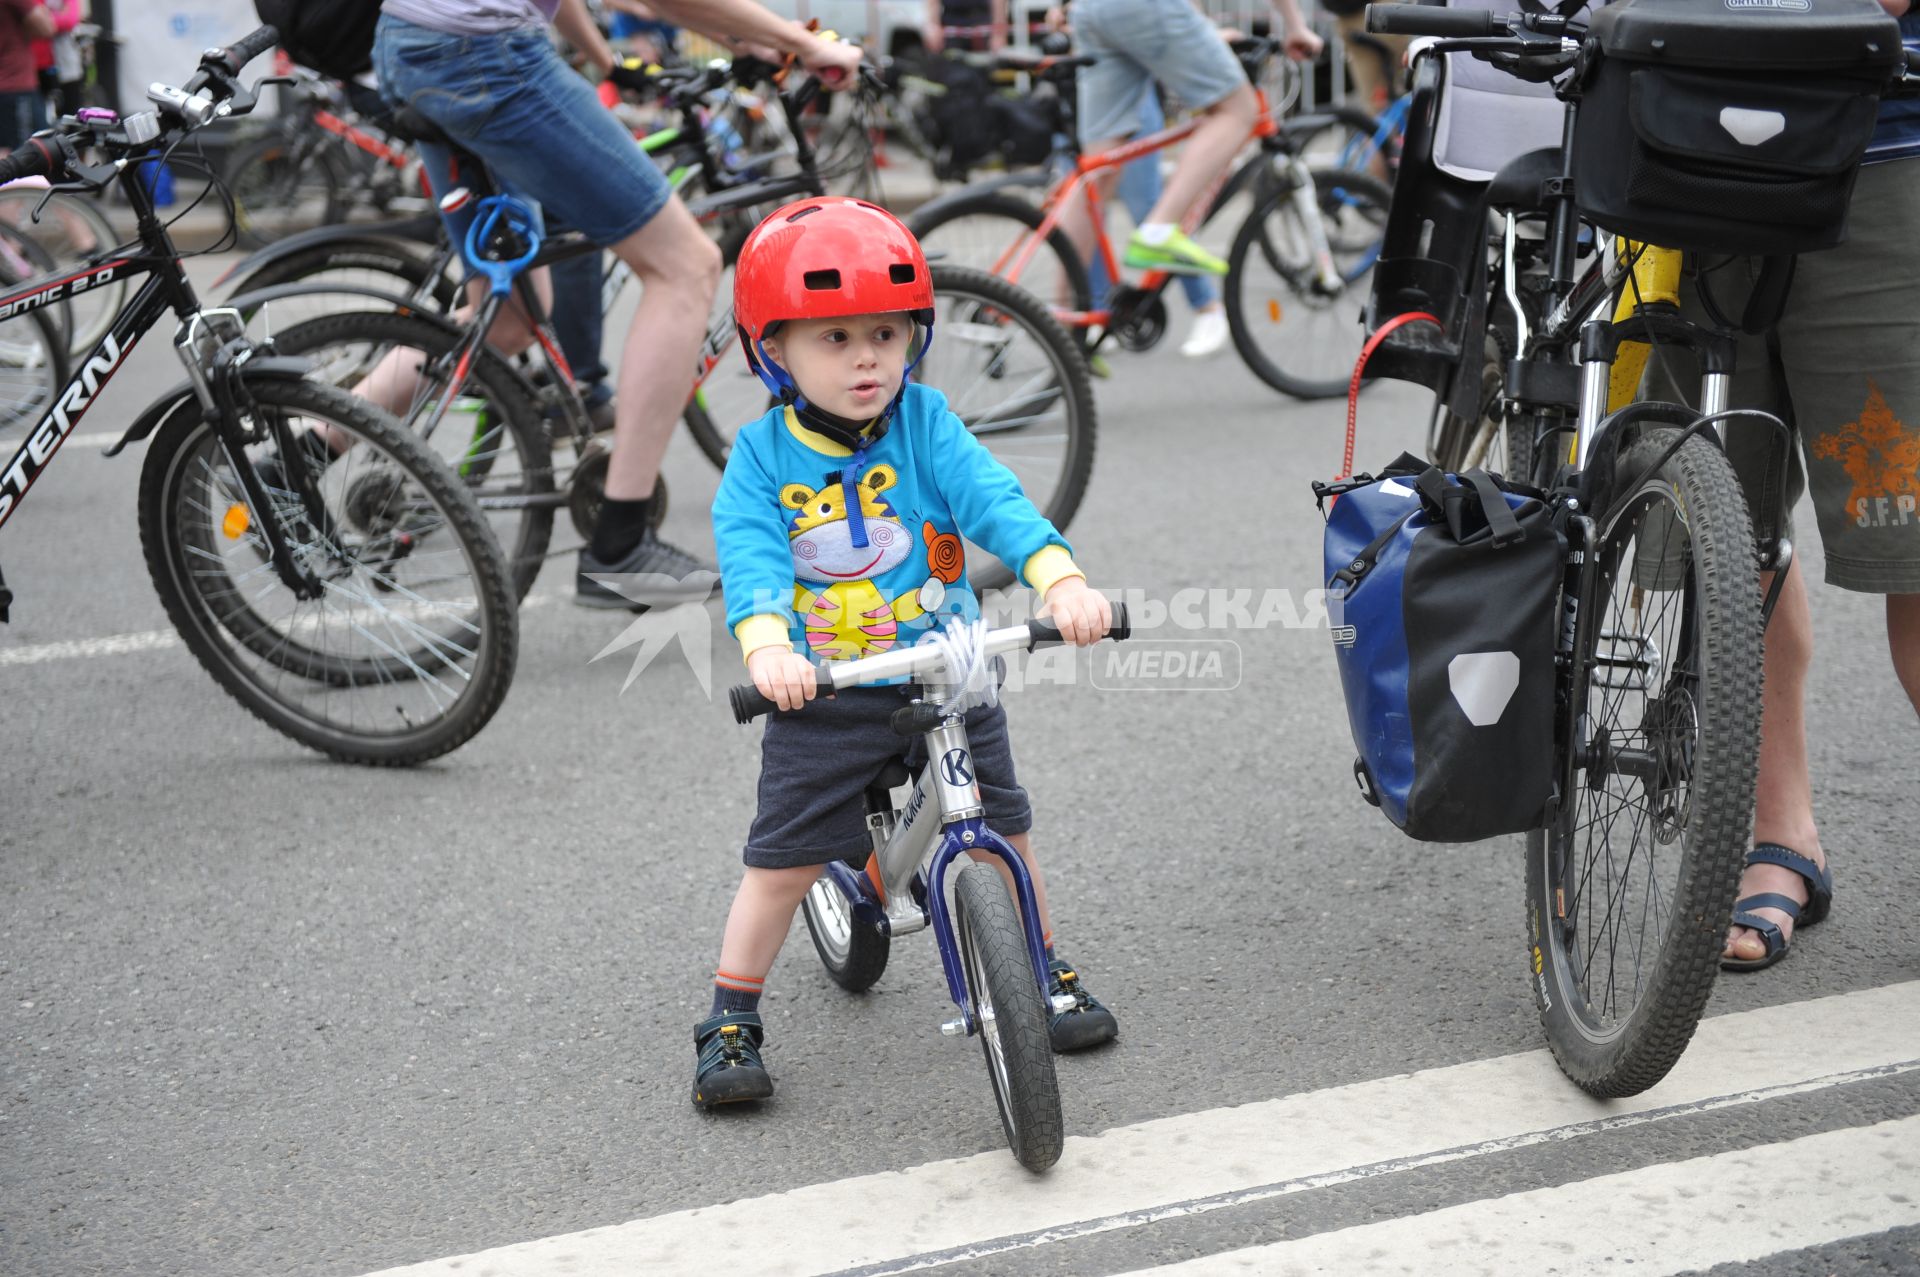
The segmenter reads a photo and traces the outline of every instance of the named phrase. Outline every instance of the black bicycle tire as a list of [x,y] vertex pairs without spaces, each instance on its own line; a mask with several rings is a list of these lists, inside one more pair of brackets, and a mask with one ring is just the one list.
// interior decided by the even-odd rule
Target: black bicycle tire
[[[255,250],[267,248],[294,231],[262,234],[256,229],[245,204],[243,178],[252,166],[268,162],[276,150],[284,150],[297,142],[288,132],[277,129],[266,133],[236,149],[222,166],[222,182],[234,204],[234,230],[238,243],[244,248]],[[303,163],[319,164],[324,188],[324,210],[319,225],[336,225],[344,221],[349,207],[339,163],[324,144],[307,156]]]
[[[285,355],[302,356],[333,345],[349,342],[375,341],[424,351],[431,359],[446,356],[461,344],[465,336],[457,329],[416,315],[395,312],[363,311],[324,315],[300,322],[276,334],[275,347]],[[527,485],[527,495],[541,496],[555,492],[550,432],[529,387],[511,364],[489,347],[481,347],[472,364],[468,377],[484,386],[488,401],[500,406]],[[523,508],[518,533],[511,545],[500,539],[513,574],[516,598],[525,599],[543,565],[550,542],[556,506],[533,505]]]
[[[396,284],[392,291],[401,296],[411,296],[431,281],[435,306],[444,313],[452,310],[458,299],[459,285],[442,271],[437,279],[432,277],[432,264],[417,245],[395,238],[388,245],[371,236],[356,236],[351,246],[343,249],[323,243],[293,251],[261,263],[254,271],[227,291],[233,297],[272,287],[297,283],[334,270],[358,269],[392,276]],[[374,299],[356,298],[357,306]]]
[[[1379,117],[1360,108],[1348,105],[1338,105],[1323,111],[1317,110],[1309,117],[1297,117],[1282,124],[1283,131],[1293,143],[1296,153],[1305,154],[1307,140],[1317,134],[1337,128],[1344,128],[1371,141],[1379,128]],[[1386,180],[1390,185],[1397,172],[1400,157],[1400,134],[1394,131],[1377,152],[1384,157],[1388,175]],[[1310,117],[1313,125],[1307,127]]]
[[219,685],[255,717],[286,736],[338,760],[380,766],[411,766],[446,754],[475,736],[497,712],[512,684],[517,656],[517,611],[504,558],[471,496],[421,442],[376,407],[347,393],[314,382],[267,376],[243,374],[245,389],[255,402],[308,418],[346,424],[385,451],[446,513],[451,534],[458,537],[474,568],[484,649],[468,685],[478,690],[446,716],[412,733],[371,737],[318,725],[268,695],[226,658],[206,627],[221,623],[190,597],[177,577],[179,548],[171,517],[178,462],[211,426],[200,411],[175,411],[157,431],[143,466],[138,499],[138,524],[149,573],[160,600],[183,643]]
[[[1058,530],[1064,532],[1082,504],[1092,471],[1097,445],[1098,420],[1090,367],[1082,347],[1053,316],[1049,308],[1030,293],[988,272],[933,262],[931,270],[937,298],[969,289],[988,305],[1017,316],[1032,336],[1046,347],[1065,381],[1064,390],[1069,402],[1067,459],[1059,482],[1044,504],[1035,501],[1036,508]],[[992,566],[971,570],[967,576],[977,594],[1014,584],[1015,568],[996,562]]]
[[[1527,903],[1530,974],[1549,1045],[1563,1070],[1579,1087],[1602,1099],[1636,1095],[1662,1080],[1689,1043],[1712,990],[1750,833],[1759,743],[1762,635],[1753,540],[1745,502],[1731,466],[1714,444],[1696,435],[1656,471],[1650,469],[1677,437],[1671,430],[1649,430],[1622,457],[1616,494],[1598,521],[1602,546],[1588,556],[1592,571],[1605,573],[1610,528],[1652,484],[1665,483],[1683,505],[1691,548],[1686,624],[1696,626],[1700,670],[1697,703],[1698,739],[1689,770],[1688,824],[1670,910],[1673,918],[1640,998],[1610,1032],[1595,1032],[1574,1010],[1587,1000],[1573,979],[1563,927],[1554,922],[1565,908],[1577,918],[1579,901],[1563,906],[1549,860],[1581,811],[1566,758],[1578,718],[1586,713],[1586,689],[1574,688],[1570,714],[1562,715],[1560,752],[1568,796],[1553,826],[1527,838]],[[1592,638],[1607,618],[1589,618],[1580,631]],[[1685,657],[1668,654],[1670,666]]]
[[1029,1171],[1042,1172],[1057,1162],[1064,1145],[1064,1122],[1049,1032],[1049,1014],[1032,970],[1024,929],[1000,874],[989,865],[974,863],[962,868],[954,882],[955,928],[963,968],[977,1015],[982,991],[993,1011],[994,1029],[1004,1044],[1005,1079],[996,1067],[987,1027],[977,1027],[1003,1128],[1016,1160]]
[[[1045,212],[1034,204],[996,189],[965,191],[922,205],[906,218],[907,225],[923,243],[941,226],[966,217],[996,217],[1016,221],[1023,230],[1037,233],[1045,223]],[[1045,242],[1067,282],[1075,310],[1086,311],[1092,308],[1091,282],[1087,266],[1063,228],[1056,224],[1047,234]],[[1075,329],[1076,343],[1085,346],[1088,329]],[[937,242],[932,251],[938,252]]]
[[[1292,197],[1292,191],[1286,184],[1275,184],[1256,205],[1238,229],[1228,256],[1229,269],[1222,288],[1230,332],[1237,350],[1250,370],[1266,384],[1294,398],[1312,400],[1344,396],[1350,383],[1350,368],[1336,377],[1310,378],[1299,376],[1280,368],[1253,337],[1239,285],[1244,281],[1245,260],[1258,241],[1265,221],[1278,205]],[[1355,173],[1314,170],[1313,175],[1317,191],[1337,183],[1344,188],[1361,194],[1381,212],[1383,224],[1392,193],[1375,179]]]
[[[850,992],[859,993],[871,988],[884,974],[890,955],[890,935],[864,922],[848,908],[849,939],[845,955],[838,954],[823,933],[826,924],[817,920],[811,890],[802,903],[802,913],[816,951],[829,977],[836,985]],[[813,890],[839,891],[824,876]]]

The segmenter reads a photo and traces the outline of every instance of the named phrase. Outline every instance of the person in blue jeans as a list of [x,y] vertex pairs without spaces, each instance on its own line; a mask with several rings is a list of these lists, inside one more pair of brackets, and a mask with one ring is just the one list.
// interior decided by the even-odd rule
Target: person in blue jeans
[[[375,43],[375,68],[384,92],[414,109],[487,164],[498,184],[615,252],[637,275],[643,292],[621,355],[613,444],[602,516],[576,564],[576,601],[589,607],[633,608],[711,593],[709,566],[660,539],[652,530],[652,499],[662,457],[685,404],[721,269],[721,255],[628,132],[599,102],[593,88],[561,59],[548,36],[550,24],[595,67],[620,87],[644,88],[644,73],[618,60],[581,0],[384,0]],[[792,54],[831,85],[853,82],[860,49],[824,39],[748,0],[654,0],[655,11],[721,41]],[[489,339],[511,353],[531,343],[526,323],[508,311]],[[382,403],[397,397],[398,378],[382,368],[363,390]],[[422,147],[431,169],[447,165],[445,148]],[[616,591],[595,578],[625,577],[625,589]]]
[[[1218,289],[1209,276],[1188,274],[1177,277],[1195,318],[1179,351],[1188,358],[1205,358],[1219,352],[1227,343],[1229,329]],[[1159,154],[1144,155],[1123,168],[1116,191],[1138,226],[1146,221],[1163,190]],[[1165,128],[1166,120],[1158,95],[1150,92],[1144,97],[1139,115],[1139,134],[1147,135]],[[1095,252],[1089,260],[1089,280],[1095,309],[1106,307],[1110,285],[1101,256]]]

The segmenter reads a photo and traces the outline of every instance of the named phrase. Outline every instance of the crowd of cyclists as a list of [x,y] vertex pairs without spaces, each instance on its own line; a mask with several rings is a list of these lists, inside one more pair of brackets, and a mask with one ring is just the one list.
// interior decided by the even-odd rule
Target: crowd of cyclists
[[[834,92],[862,84],[862,49],[742,0],[543,0],[383,0],[373,34],[370,71],[390,105],[406,107],[432,195],[445,201],[461,189],[460,153],[480,157],[501,189],[536,201],[546,228],[581,231],[640,281],[639,300],[610,371],[601,364],[601,264],[590,255],[536,274],[534,289],[562,326],[589,403],[610,423],[610,456],[593,525],[574,562],[574,597],[585,607],[636,610],[708,597],[718,579],[713,565],[659,536],[659,471],[722,286],[723,250],[604,101],[600,87],[647,98],[690,33],[735,56],[793,65]],[[1913,354],[1920,255],[1910,222],[1920,203],[1920,102],[1886,100],[1861,168],[1843,246],[1803,257],[1768,320],[1742,334],[1733,406],[1768,410],[1796,429],[1790,473],[1729,437],[1728,452],[1753,504],[1812,496],[1831,586],[1884,596],[1888,645],[1898,681],[1920,713],[1920,357]],[[1159,130],[1171,105],[1198,118],[1169,170],[1152,154],[1095,179],[1098,204],[1071,204],[1060,227],[1082,262],[1096,260],[1093,210],[1119,192],[1134,218],[1123,265],[1181,281],[1194,313],[1180,353],[1204,359],[1229,340],[1218,287],[1230,263],[1189,233],[1255,128],[1259,99],[1230,38],[1188,0],[1071,0],[1039,25],[1071,35],[1073,51],[1087,59],[1074,92],[1079,144],[1095,154]],[[1827,916],[1834,890],[1813,811],[1803,699],[1812,658],[1810,597],[1803,572],[1788,569],[1766,636],[1763,714],[1753,842],[1721,964],[1729,970],[1760,970],[1787,955],[1794,929]],[[1438,167],[1483,182],[1523,152],[1560,143],[1553,90],[1457,53]],[[61,43],[86,16],[84,0],[5,0],[0,6],[0,148],[19,146],[48,123],[48,83],[63,100],[72,64]],[[1320,28],[1295,0],[1274,0],[1277,45],[1292,60],[1313,64],[1336,29],[1344,35],[1355,101],[1382,110],[1404,89],[1406,44],[1362,37],[1362,5],[1323,2]],[[1679,312],[1722,327],[1781,276],[1758,258],[1696,256],[1679,287]],[[741,1063],[713,1044],[722,1024],[748,1025],[771,952],[721,971],[713,1021],[703,1027],[701,1076]],[[877,439],[832,413],[808,418],[804,401],[791,429],[823,432],[853,458],[832,497],[855,514],[899,475],[854,472]],[[964,58],[1000,42],[1005,15],[930,0],[925,49]],[[401,350],[357,387],[396,414],[415,396]],[[498,352],[517,356],[539,338],[530,317],[507,306],[488,336]],[[1584,23],[1597,8],[1575,0],[1513,0],[1526,13]],[[1909,0],[1876,0],[1920,52],[1920,17]],[[303,440],[319,470],[336,463],[348,441],[321,431]],[[778,680],[782,708],[797,707],[809,667],[797,658]],[[1652,398],[1684,399],[1668,368],[1655,366],[1648,382]],[[1068,970],[1052,992],[1099,1011]],[[773,331],[746,339],[750,358],[764,360],[781,342]],[[782,885],[780,935],[807,887]],[[1374,151],[1359,169],[1365,180],[1393,176]],[[1501,0],[1467,0],[1455,9],[1503,11]],[[766,383],[795,404],[791,380]],[[912,275],[917,250],[894,264]],[[1354,245],[1323,245],[1328,261]],[[892,341],[860,331],[841,340]]]

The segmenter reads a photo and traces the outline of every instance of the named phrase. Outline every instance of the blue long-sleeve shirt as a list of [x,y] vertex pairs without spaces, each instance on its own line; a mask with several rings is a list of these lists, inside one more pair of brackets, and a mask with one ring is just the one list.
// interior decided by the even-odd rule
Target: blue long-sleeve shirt
[[910,642],[949,614],[976,615],[979,606],[966,579],[961,538],[973,541],[1015,568],[1041,594],[1065,576],[1078,575],[1068,544],[1026,497],[1016,477],[970,434],[937,390],[909,384],[886,436],[855,454],[801,425],[788,408],[775,409],[743,428],[735,439],[712,512],[729,625],[746,651],[784,641],[818,659],[852,659]]

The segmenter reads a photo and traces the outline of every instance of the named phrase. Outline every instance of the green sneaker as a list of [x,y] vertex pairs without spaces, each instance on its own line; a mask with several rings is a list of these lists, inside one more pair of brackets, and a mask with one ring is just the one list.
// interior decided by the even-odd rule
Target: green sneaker
[[1125,265],[1135,269],[1164,271],[1172,274],[1225,276],[1228,272],[1228,264],[1199,246],[1181,230],[1176,229],[1162,245],[1151,245],[1145,242],[1137,231],[1129,238],[1123,258]]

